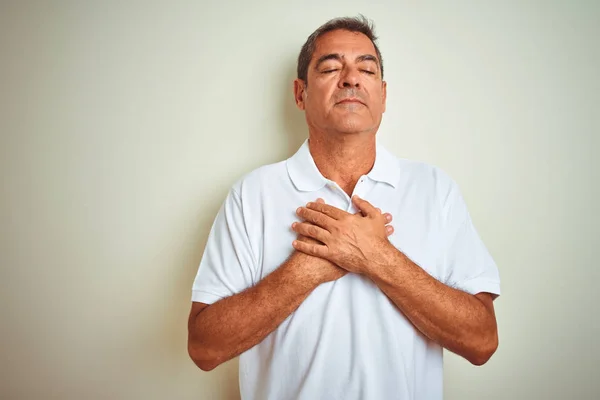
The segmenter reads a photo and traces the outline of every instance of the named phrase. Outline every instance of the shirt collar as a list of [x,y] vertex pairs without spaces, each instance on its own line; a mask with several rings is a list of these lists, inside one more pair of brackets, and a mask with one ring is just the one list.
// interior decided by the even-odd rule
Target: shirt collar
[[397,187],[400,177],[400,164],[397,158],[382,145],[378,141],[376,145],[376,159],[373,167],[367,175],[370,178],[376,181],[383,182],[390,185],[395,188]]
[[[301,191],[316,191],[322,188],[329,182],[319,171],[310,152],[307,139],[293,156],[286,161],[287,170],[291,180],[296,188]],[[377,181],[386,183],[394,187],[397,185],[400,173],[399,168],[399,164],[394,156],[381,145],[377,141],[376,150],[376,159],[373,167],[367,175],[370,179]]]

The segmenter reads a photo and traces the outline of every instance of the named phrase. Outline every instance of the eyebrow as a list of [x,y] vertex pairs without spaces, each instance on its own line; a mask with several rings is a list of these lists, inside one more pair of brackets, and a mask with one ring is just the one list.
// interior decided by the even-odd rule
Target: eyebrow
[[[332,54],[327,54],[320,57],[316,62],[315,69],[318,69],[320,65],[324,62],[328,60],[334,60],[342,62],[343,58],[339,53],[330,53]],[[379,68],[379,63],[378,58],[373,55],[369,54],[359,55],[354,61],[358,63],[365,61],[373,61]]]

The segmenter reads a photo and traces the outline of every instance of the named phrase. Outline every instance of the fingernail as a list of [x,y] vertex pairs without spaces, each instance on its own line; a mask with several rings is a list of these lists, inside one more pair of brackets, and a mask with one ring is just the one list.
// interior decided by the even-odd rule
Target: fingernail
[[292,224],[292,228],[295,228],[297,224],[297,222],[295,222]]
[[296,211],[297,214],[300,214],[302,208],[300,206]]
[[307,203],[307,207],[311,207],[313,203],[312,202],[308,202],[310,203]]

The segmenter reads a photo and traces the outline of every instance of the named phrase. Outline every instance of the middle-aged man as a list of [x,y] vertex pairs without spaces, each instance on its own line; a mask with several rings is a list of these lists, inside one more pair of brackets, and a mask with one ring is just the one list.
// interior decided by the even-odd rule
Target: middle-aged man
[[479,237],[456,184],[437,167],[398,158],[385,150],[375,138],[387,103],[382,60],[371,25],[363,18],[342,18],[329,21],[308,37],[299,56],[294,91],[297,107],[305,112],[309,138],[290,159],[254,170],[234,184],[214,222],[193,288],[188,347],[190,356],[201,369],[208,371],[240,354],[240,388],[243,399],[441,399],[443,395],[442,353],[444,347],[477,365],[484,364],[497,349],[498,340],[493,301],[501,292],[498,269]]

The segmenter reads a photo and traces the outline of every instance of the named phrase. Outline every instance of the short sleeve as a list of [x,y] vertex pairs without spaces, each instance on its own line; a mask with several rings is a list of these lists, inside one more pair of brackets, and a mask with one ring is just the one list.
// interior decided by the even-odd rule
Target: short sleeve
[[443,208],[444,212],[443,225],[445,247],[444,258],[445,284],[471,294],[476,294],[482,292],[488,292],[493,294],[494,299],[500,295],[500,281],[498,269],[493,259],[477,232],[471,219],[465,202],[456,183],[452,182]]
[[235,190],[231,189],[214,220],[192,289],[192,301],[209,304],[238,293],[253,285],[253,271],[255,271],[255,262],[248,235],[240,196]]

